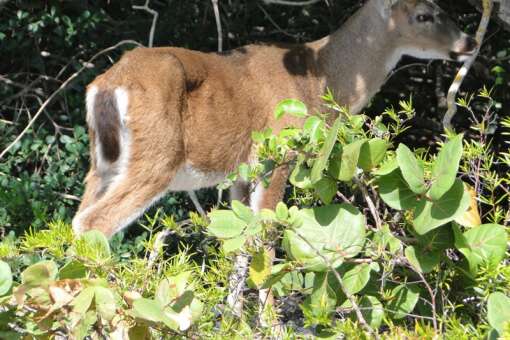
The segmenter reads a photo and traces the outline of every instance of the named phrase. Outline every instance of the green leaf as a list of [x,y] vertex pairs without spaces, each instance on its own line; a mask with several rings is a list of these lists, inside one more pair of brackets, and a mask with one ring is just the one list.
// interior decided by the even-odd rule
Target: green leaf
[[10,267],[6,262],[0,261],[0,296],[2,296],[6,294],[10,291],[13,282],[12,277],[12,273]]
[[341,181],[350,181],[355,175],[359,159],[360,152],[362,147],[367,141],[363,139],[364,140],[359,140],[344,146],[341,153],[335,154],[333,158],[330,163],[329,172],[333,177]]
[[360,292],[367,284],[369,282],[371,269],[370,265],[365,263],[360,265],[350,266],[351,268],[345,272],[342,276],[343,283],[345,288],[351,295]]
[[71,260],[71,261],[65,264],[60,270],[58,275],[59,279],[77,279],[84,278],[86,275],[87,270],[86,266],[82,263],[76,260]]
[[503,336],[505,327],[505,323],[506,324],[510,323],[510,298],[504,294],[500,292],[496,292],[489,295],[487,306],[488,312],[488,320],[490,325],[497,330],[500,336]]
[[444,145],[439,153],[437,158],[434,163],[432,170],[432,174],[433,180],[432,185],[428,194],[433,200],[438,200],[451,189],[455,182],[463,150],[462,145],[462,141],[463,135],[461,134],[456,136]]
[[498,263],[504,258],[506,250],[507,240],[508,237],[504,227],[496,224],[485,224],[468,230],[460,237],[456,235],[455,245],[464,255],[468,261],[471,273],[476,274],[478,266],[483,262],[494,264]]
[[272,264],[271,259],[269,255],[265,249],[259,251],[253,255],[250,265],[249,270],[249,277],[253,283],[257,288],[261,287],[271,274],[271,270]]
[[234,200],[231,202],[232,210],[238,218],[242,220],[247,223],[250,223],[253,219],[254,215],[251,209],[239,201],[238,200]]
[[108,321],[112,320],[116,313],[116,309],[117,305],[114,293],[108,288],[101,287],[97,285],[94,290],[95,294],[95,306],[98,313],[102,318]]
[[429,273],[438,265],[440,261],[440,257],[441,253],[437,250],[431,251],[427,251],[421,247],[415,246],[408,246],[405,250],[405,255],[410,264],[418,271],[424,273]]
[[319,140],[323,137],[324,133],[323,128],[324,130],[324,121],[316,116],[312,116],[306,119],[303,127],[303,131],[307,134],[308,134],[310,139],[310,143],[315,144],[317,144]]
[[337,182],[334,180],[328,177],[324,177],[318,181],[314,186],[316,194],[317,194],[322,201],[326,204],[330,204],[332,200],[335,196],[337,192]]
[[360,213],[358,209],[348,204],[342,204],[340,205],[329,205],[317,208],[300,210],[296,214],[301,224],[293,229],[289,229],[284,232],[283,246],[289,257],[304,264],[309,270],[318,271],[325,271],[328,267],[324,257],[334,267],[339,266],[345,258],[351,258],[355,256],[360,252],[365,241],[365,220],[364,215]]
[[282,202],[279,202],[276,207],[275,211],[276,215],[276,217],[279,221],[283,221],[287,220],[288,216],[289,216],[288,209],[286,204]]
[[360,150],[358,163],[359,167],[365,171],[369,171],[379,165],[379,163],[383,160],[385,155],[388,148],[388,144],[385,140],[378,138],[374,138],[363,144]]
[[243,163],[238,166],[238,173],[242,180],[247,181],[249,180],[250,171],[250,168],[248,164],[244,163]]
[[133,316],[145,320],[158,323],[162,321],[163,309],[161,305],[157,301],[149,299],[143,298],[139,298],[133,302]]
[[397,169],[388,174],[379,177],[377,181],[381,198],[387,205],[396,210],[406,210],[413,209],[418,204],[418,200],[416,194],[410,190],[407,184],[404,180],[400,169]]
[[239,236],[246,227],[246,222],[241,219],[234,214],[234,212],[227,210],[214,210],[208,214],[211,221],[208,227],[209,232],[214,236],[218,238],[233,238]]
[[398,286],[393,289],[391,295],[391,299],[387,305],[386,310],[392,315],[394,319],[399,319],[403,318],[413,311],[418,301],[419,297],[419,291],[417,286],[412,284],[403,284]]
[[176,299],[185,292],[190,274],[189,272],[184,272],[174,276],[170,276],[162,280],[159,284],[157,288],[155,296],[155,300],[162,306],[166,306]]
[[318,318],[327,318],[333,311],[336,304],[336,295],[333,289],[328,283],[328,276],[324,273],[319,273],[314,277],[313,291],[305,300],[303,307],[308,313]]
[[306,105],[302,102],[298,100],[294,99],[287,99],[282,101],[277,105],[275,110],[274,115],[276,119],[280,119],[286,113],[299,118],[304,118],[308,113]]
[[299,159],[293,170],[290,176],[289,180],[291,184],[298,188],[303,189],[308,189],[312,187],[311,175],[311,171],[306,165],[303,159],[299,160]]
[[22,284],[28,287],[31,287],[43,285],[48,282],[47,281],[56,279],[58,273],[58,269],[56,263],[52,261],[42,261],[37,263],[30,266],[21,273]]
[[397,150],[397,161],[404,179],[407,183],[412,191],[417,194],[423,194],[427,189],[424,178],[424,171],[423,167],[419,164],[413,152],[404,144],[400,144]]
[[363,295],[360,300],[359,305],[362,314],[366,321],[372,328],[377,329],[379,328],[383,320],[384,316],[384,309],[382,304],[376,297],[369,295]]
[[342,123],[341,119],[337,118],[334,124],[331,128],[327,133],[326,139],[320,151],[319,158],[315,160],[311,173],[311,179],[312,183],[318,182],[322,177],[322,173],[326,166],[334,146],[337,140],[338,132]]
[[470,195],[465,189],[462,180],[456,179],[454,184],[449,191],[442,195],[440,199],[436,201],[431,201],[424,199],[420,200],[415,208],[413,224],[416,231],[422,235],[449,222],[454,220],[468,209],[470,202]]
[[88,287],[84,289],[72,300],[71,305],[73,308],[73,312],[83,315],[88,311],[92,303],[93,299],[95,295],[95,287]]
[[226,239],[223,242],[223,249],[225,253],[226,254],[227,254],[240,250],[244,245],[247,239],[248,238],[244,235],[240,235],[234,238]]

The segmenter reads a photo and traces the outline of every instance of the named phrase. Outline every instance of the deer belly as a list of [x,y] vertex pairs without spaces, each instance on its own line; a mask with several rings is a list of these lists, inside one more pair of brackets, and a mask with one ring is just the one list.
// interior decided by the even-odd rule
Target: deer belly
[[169,188],[170,191],[186,191],[197,190],[203,188],[211,187],[216,185],[224,180],[227,174],[221,172],[209,171],[203,171],[195,168],[191,165],[185,164],[178,170],[171,182]]

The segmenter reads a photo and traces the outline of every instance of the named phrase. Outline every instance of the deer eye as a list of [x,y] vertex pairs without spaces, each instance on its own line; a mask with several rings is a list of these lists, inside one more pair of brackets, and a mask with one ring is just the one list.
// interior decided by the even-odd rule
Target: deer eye
[[421,23],[428,22],[434,22],[434,16],[430,14],[421,14],[416,17],[417,21]]

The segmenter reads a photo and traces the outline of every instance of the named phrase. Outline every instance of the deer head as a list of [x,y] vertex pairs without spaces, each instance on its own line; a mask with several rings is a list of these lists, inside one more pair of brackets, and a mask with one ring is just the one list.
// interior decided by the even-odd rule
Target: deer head
[[476,50],[478,44],[476,40],[461,31],[442,9],[432,2],[427,0],[384,0],[379,3],[383,19],[387,22],[388,33],[394,35],[397,46],[403,50],[405,54],[420,58],[445,59],[457,61],[463,61]]

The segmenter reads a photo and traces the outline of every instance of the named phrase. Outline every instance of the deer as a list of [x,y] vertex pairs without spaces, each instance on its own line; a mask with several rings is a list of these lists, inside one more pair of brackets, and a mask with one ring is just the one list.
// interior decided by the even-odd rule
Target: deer
[[[242,162],[253,162],[256,156],[250,133],[270,127],[275,133],[288,126],[302,126],[303,120],[290,116],[277,120],[272,112],[280,101],[289,98],[300,99],[313,111],[321,107],[321,96],[329,87],[338,102],[349,107],[352,114],[359,113],[379,90],[403,55],[424,59],[441,59],[461,62],[474,53],[478,45],[475,39],[460,30],[442,9],[428,0],[369,0],[335,32],[321,39],[301,44],[253,44],[222,53],[205,53],[177,47],[137,48],[124,54],[119,61],[89,84],[86,91],[86,119],[89,131],[91,165],[85,180],[85,189],[80,206],[72,222],[73,229],[77,234],[92,230],[99,230],[109,237],[125,228],[169,191],[191,191],[217,185]],[[235,183],[230,192],[230,198],[247,202],[255,212],[263,208],[273,209],[282,200],[289,170],[283,167],[274,170],[268,188],[259,184],[254,188],[243,182]]]

